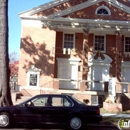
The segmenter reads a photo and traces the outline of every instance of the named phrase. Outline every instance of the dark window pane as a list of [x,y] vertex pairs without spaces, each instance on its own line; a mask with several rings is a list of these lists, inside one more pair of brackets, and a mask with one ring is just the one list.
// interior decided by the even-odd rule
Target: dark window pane
[[102,8],[98,10],[97,13],[98,14],[108,14],[108,11],[105,9]]

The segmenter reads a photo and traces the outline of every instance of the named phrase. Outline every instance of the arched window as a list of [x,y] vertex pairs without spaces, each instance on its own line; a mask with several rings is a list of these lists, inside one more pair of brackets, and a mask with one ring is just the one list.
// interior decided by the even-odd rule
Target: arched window
[[97,13],[98,14],[102,14],[100,15],[104,14],[108,14],[108,11],[105,9],[102,8],[98,10]]
[[96,10],[95,14],[100,15],[111,15],[111,13],[108,7],[107,7],[103,5],[99,7],[96,9]]

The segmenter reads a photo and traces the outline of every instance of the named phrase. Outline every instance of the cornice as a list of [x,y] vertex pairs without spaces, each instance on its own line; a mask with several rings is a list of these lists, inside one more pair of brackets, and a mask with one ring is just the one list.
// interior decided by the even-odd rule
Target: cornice
[[113,6],[126,12],[126,13],[130,13],[130,8],[127,6],[121,3],[116,0],[89,0],[89,1],[79,4],[75,6],[71,7],[68,9],[63,10],[63,11],[52,14],[48,16],[48,18],[61,17],[65,15],[68,15],[69,14],[80,10],[93,5],[103,1],[107,3],[112,5]]
[[37,13],[41,11],[44,11],[45,10],[53,7],[59,5],[68,1],[70,0],[54,0],[52,1],[47,3],[39,6],[31,9],[24,12],[19,13],[19,17],[23,16],[32,15]]
[[48,21],[52,22],[50,21],[54,22],[52,21],[57,22],[70,22],[81,23],[85,23],[88,24],[86,23],[97,24],[107,24],[122,25],[130,25],[130,21],[121,21],[117,20],[119,21],[115,20],[106,20],[92,19],[84,19],[70,18],[50,18],[44,17],[30,16],[23,16],[20,18],[24,20],[24,19],[28,20],[26,19],[31,20],[38,20],[44,22],[50,22]]
[[[80,10],[93,5],[103,1],[109,4],[110,4],[115,7],[122,10],[123,11],[127,12],[125,13],[130,13],[130,7],[127,6],[121,3],[116,0],[89,0],[87,1],[82,3],[75,6],[73,6],[69,8],[59,12],[49,15],[48,18],[61,17]],[[41,11],[44,11],[45,10],[53,7],[66,2],[70,0],[55,0],[37,7],[27,11],[23,12],[19,14],[19,17],[28,16],[30,16]]]
[[75,12],[90,6],[98,3],[104,0],[89,0],[87,1],[82,3],[75,6],[73,6],[68,9],[66,9],[62,11],[49,15],[48,18],[61,17],[68,14]]

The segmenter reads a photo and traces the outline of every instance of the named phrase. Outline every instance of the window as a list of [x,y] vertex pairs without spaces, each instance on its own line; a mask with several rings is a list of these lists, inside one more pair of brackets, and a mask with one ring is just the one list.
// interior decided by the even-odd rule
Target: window
[[65,33],[64,36],[64,48],[72,48],[70,49],[74,48],[74,34],[69,34]]
[[125,37],[125,52],[130,52],[130,37]]
[[108,7],[103,5],[101,6],[99,6],[96,10],[95,14],[100,15],[111,15],[111,13]]
[[104,38],[105,40],[104,36],[101,36],[95,35],[95,41],[94,45],[95,43],[94,48],[95,51],[100,51],[98,50],[104,51]]
[[27,106],[31,107],[36,106],[37,107],[46,106],[46,104],[48,97],[46,96],[41,97],[43,96],[39,97],[37,97],[27,102],[26,105]]
[[108,11],[106,9],[102,9],[102,8],[98,10],[97,13],[98,14],[108,14]]
[[60,107],[58,106],[63,106],[67,107],[72,106],[72,102],[67,99],[68,98],[58,97],[52,97],[52,106],[56,107],[56,106]]
[[30,81],[29,85],[32,86],[37,86],[37,74],[30,74]]
[[41,70],[37,68],[33,65],[31,67],[27,69],[27,86],[32,87],[30,88],[35,87],[39,87],[40,71],[41,71]]

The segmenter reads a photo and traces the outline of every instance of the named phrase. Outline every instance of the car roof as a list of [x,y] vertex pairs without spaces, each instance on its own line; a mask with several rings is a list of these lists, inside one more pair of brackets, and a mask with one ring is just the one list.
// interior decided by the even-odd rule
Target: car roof
[[72,96],[68,94],[37,94],[39,95],[34,95],[37,96]]

